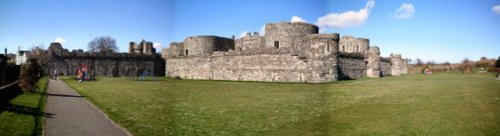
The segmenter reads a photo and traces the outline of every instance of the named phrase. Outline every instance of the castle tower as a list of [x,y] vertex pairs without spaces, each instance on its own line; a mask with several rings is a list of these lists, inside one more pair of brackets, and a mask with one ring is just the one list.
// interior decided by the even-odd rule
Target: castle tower
[[153,44],[152,46],[153,43],[151,42],[145,42],[143,45],[143,52],[142,50],[143,54],[151,55],[152,53]]
[[143,54],[143,46],[145,43],[145,41],[143,40],[137,45],[135,45],[134,50],[135,53],[138,54]]
[[136,45],[136,43],[131,41],[130,43],[129,41],[129,52],[130,54],[134,54],[135,53],[134,49]]
[[301,42],[303,39],[303,37],[309,34],[318,34],[318,31],[320,29],[316,26],[311,24],[299,22],[283,22],[279,23],[270,23],[265,25],[265,47],[270,48],[274,48],[278,49],[283,48],[295,48],[297,44]]
[[379,78],[380,76],[380,51],[378,47],[374,46],[373,47],[369,47],[369,49],[367,53],[368,58],[367,59],[367,69],[366,73],[367,77],[375,78]]
[[402,58],[400,54],[392,54],[390,55],[391,63],[391,75],[396,76],[400,76],[398,75],[402,74],[403,68],[403,62]]

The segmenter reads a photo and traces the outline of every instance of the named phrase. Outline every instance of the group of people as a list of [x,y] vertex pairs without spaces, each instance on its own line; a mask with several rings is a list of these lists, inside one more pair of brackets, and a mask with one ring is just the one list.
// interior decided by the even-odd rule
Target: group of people
[[94,78],[94,72],[90,71],[87,66],[86,64],[81,64],[81,65],[77,70],[77,75],[80,83],[85,80],[90,80]]

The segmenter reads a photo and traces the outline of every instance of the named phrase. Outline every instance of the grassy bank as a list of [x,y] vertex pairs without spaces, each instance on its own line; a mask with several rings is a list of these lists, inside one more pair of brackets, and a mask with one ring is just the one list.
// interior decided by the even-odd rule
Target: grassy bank
[[8,107],[0,111],[0,135],[12,136],[23,135],[42,135],[43,125],[43,113],[45,105],[46,97],[44,94],[48,81],[46,77],[41,79],[38,83],[38,90],[35,92],[25,92],[10,101]]
[[500,134],[500,80],[493,79],[493,73],[467,74],[446,73],[429,75],[408,75],[375,79],[367,79],[344,81],[326,84],[263,83],[259,82],[206,81],[186,80],[176,80],[162,78],[158,81],[137,81],[124,78],[101,78],[97,81],[79,83],[73,80],[64,80],[70,85],[105,112],[114,120],[135,135],[479,135],[491,135]]

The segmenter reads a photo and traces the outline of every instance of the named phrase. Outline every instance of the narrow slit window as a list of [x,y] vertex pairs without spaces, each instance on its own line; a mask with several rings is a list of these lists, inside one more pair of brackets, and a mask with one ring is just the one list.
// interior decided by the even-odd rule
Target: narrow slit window
[[185,50],[185,56],[188,56],[188,50]]
[[274,47],[277,49],[279,49],[279,41],[274,41]]

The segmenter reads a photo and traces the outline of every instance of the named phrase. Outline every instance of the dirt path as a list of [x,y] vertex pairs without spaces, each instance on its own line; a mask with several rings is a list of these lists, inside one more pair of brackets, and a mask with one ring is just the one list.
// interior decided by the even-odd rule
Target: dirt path
[[45,135],[50,136],[100,136],[122,136],[131,135],[128,131],[116,125],[112,120],[108,119],[107,115],[88,102],[85,98],[81,96],[63,82],[59,80],[49,80],[47,95],[48,95],[46,109],[46,113],[54,114],[50,117],[46,118],[44,130]]

